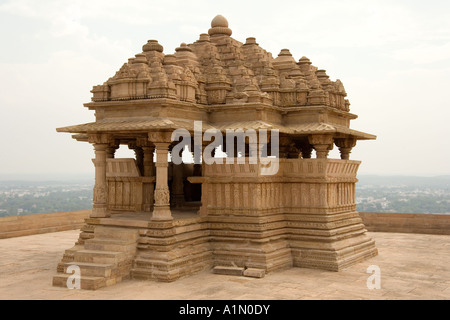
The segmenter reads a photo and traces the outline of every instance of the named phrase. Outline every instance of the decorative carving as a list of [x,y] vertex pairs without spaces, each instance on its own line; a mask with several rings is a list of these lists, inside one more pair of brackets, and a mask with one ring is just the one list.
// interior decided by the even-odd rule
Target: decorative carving
[[155,201],[155,205],[162,206],[166,205],[170,205],[170,193],[168,189],[155,189],[154,196]]
[[346,138],[344,139],[335,139],[335,143],[338,147],[340,151],[341,155],[341,159],[345,160],[349,160],[349,157],[352,149],[356,144],[356,138]]
[[[172,132],[166,131],[154,131],[148,133],[148,140],[153,143],[171,143],[171,138]],[[162,146],[158,147],[161,148]]]
[[113,142],[113,140],[109,134],[90,134],[89,133],[88,138],[89,143],[94,144],[95,151],[96,150],[106,150],[106,149],[111,142]]
[[107,195],[105,187],[99,185],[95,185],[93,191],[93,200],[94,204],[106,204],[107,202]]

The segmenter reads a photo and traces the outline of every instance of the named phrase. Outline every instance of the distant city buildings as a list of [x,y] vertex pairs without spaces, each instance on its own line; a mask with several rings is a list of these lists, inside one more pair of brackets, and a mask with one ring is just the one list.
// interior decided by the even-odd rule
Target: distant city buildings
[[31,214],[81,210],[88,209],[92,206],[92,192],[93,186],[90,182],[82,183],[69,181],[65,183],[57,182],[43,182],[39,183],[33,182],[0,182],[0,217],[7,216],[26,215]]

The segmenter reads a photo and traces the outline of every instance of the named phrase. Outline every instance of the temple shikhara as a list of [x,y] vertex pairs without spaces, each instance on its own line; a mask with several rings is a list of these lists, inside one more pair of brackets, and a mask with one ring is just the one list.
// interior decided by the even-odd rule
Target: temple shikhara
[[[306,56],[296,60],[288,49],[282,49],[276,58],[259,46],[255,38],[250,37],[243,43],[233,39],[227,20],[219,15],[213,19],[210,30],[192,44],[181,43],[174,54],[165,54],[162,45],[155,40],[149,40],[138,54],[131,58],[106,83],[92,87],[92,101],[84,106],[95,113],[95,122],[59,128],[58,132],[72,133],[75,140],[92,144],[94,149],[95,182],[92,214],[86,222],[74,247],[66,250],[53,281],[54,286],[66,286],[69,266],[80,267],[82,289],[97,289],[129,278],[171,281],[208,269],[220,273],[259,277],[276,270],[293,267],[314,268],[336,271],[377,255],[374,241],[368,236],[355,205],[355,182],[360,161],[350,160],[350,154],[357,141],[375,139],[373,135],[350,129],[350,120],[358,118],[350,110],[343,84],[339,80],[331,81],[325,70],[316,68]],[[186,145],[183,160],[187,152],[196,153],[194,162],[175,163],[175,148],[182,140]],[[115,152],[120,146],[134,150],[135,158],[115,158]],[[229,140],[229,132],[243,132],[244,149],[237,148],[239,135]],[[330,159],[328,155],[335,145],[340,150],[340,159]],[[174,139],[174,132],[190,133],[190,139]],[[216,132],[215,139],[205,139],[207,132]],[[275,170],[267,171],[268,164],[274,166]],[[263,154],[271,163],[261,161]],[[205,161],[212,156],[215,162]],[[208,148],[214,140],[217,145]]]

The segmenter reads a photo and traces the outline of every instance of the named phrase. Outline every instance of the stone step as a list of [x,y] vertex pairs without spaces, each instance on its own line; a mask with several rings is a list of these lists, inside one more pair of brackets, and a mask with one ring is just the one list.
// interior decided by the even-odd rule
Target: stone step
[[[103,287],[107,286],[107,279],[104,277],[97,277],[81,276],[80,279],[80,285],[81,289],[88,290],[96,290]],[[72,275],[68,274],[58,274],[53,277],[53,286],[68,288],[67,283],[68,278]]]
[[244,270],[243,275],[246,277],[259,278],[263,278],[265,275],[265,270],[263,269],[252,268],[248,268]]
[[79,267],[80,268],[81,276],[96,277],[110,277],[112,274],[112,270],[115,266],[112,264],[101,264],[97,263],[77,262],[71,262],[69,263],[65,263],[64,266],[64,273],[67,273],[67,268],[74,265]]
[[95,239],[86,240],[85,243],[84,248],[87,250],[111,251],[114,252],[125,252],[131,254],[135,254],[137,245],[135,240],[123,240],[103,238],[93,238]]
[[179,278],[179,274],[178,276],[179,271],[178,270],[170,271],[161,271],[152,269],[140,268],[134,268],[131,270],[131,274],[133,278],[133,279],[150,280],[156,280],[164,282],[171,282]]
[[136,229],[131,229],[116,227],[109,227],[99,226],[95,228],[94,233],[94,237],[98,239],[104,238],[106,239],[129,240],[137,241],[139,238],[139,231]]
[[110,251],[88,250],[80,250],[74,254],[74,260],[73,264],[76,264],[78,262],[97,263],[100,264],[116,264],[120,262],[125,261],[128,257],[126,253],[122,252]]

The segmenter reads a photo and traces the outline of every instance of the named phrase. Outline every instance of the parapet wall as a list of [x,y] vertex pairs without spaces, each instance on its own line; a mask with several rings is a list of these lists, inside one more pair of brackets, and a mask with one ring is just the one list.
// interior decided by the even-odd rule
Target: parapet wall
[[[0,218],[0,239],[53,232],[80,229],[84,224],[84,219],[88,218],[91,211],[89,210],[78,211],[28,215],[24,216],[4,217]],[[419,233],[424,234],[450,235],[450,215],[428,214],[411,214],[389,213],[376,213],[360,212],[360,215],[367,230],[373,232]]]
[[0,239],[1,239],[46,233],[80,229],[84,225],[85,219],[89,217],[91,210],[81,210],[83,211],[64,212],[56,213],[36,214],[21,216],[4,217],[0,218]]
[[373,232],[384,232],[407,233],[431,234],[442,235],[450,235],[450,215],[430,214],[413,214],[391,213],[376,213],[360,212],[360,215],[367,230]]

